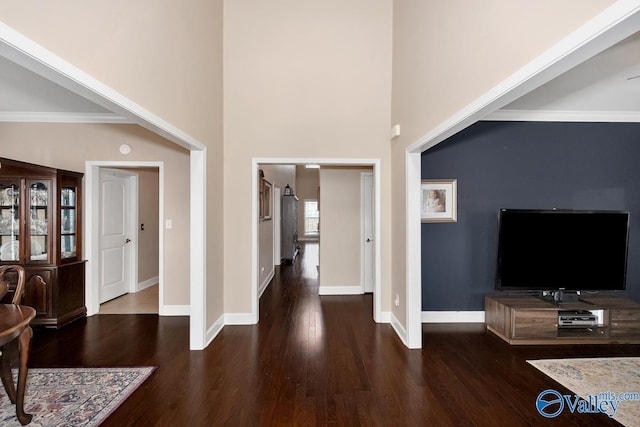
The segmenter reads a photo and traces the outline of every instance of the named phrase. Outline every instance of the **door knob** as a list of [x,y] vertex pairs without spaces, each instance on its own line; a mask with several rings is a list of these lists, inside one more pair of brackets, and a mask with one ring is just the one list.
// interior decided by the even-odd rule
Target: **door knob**
[[366,242],[372,242],[372,239],[368,238],[367,237]]
[[125,241],[125,244],[130,242],[132,240],[127,238]]

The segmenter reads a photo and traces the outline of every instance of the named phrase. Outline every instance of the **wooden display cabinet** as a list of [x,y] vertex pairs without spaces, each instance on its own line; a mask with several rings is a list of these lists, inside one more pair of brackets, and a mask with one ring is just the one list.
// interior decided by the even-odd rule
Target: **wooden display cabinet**
[[[82,173],[61,170],[8,159],[0,158],[0,264],[18,264],[24,267],[26,276],[24,304],[36,308],[37,316],[30,324],[54,327],[59,327],[73,320],[86,316],[85,297],[85,262],[82,258]],[[8,276],[11,283],[15,283],[15,277]],[[12,291],[4,298],[11,299]]]
[[[640,304],[624,298],[609,296],[586,296],[575,302],[556,305],[549,301],[532,296],[486,296],[485,301],[485,317],[486,329],[512,345],[521,344],[640,344]],[[585,310],[597,315],[597,324],[589,326],[559,326],[558,317],[560,311]]]

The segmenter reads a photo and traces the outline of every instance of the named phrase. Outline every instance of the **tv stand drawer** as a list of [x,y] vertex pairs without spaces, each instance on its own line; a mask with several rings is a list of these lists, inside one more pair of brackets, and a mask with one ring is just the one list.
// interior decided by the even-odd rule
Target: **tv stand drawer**
[[513,338],[552,338],[557,336],[557,322],[558,318],[557,314],[552,311],[534,310],[515,310],[512,312],[513,320],[513,324],[512,328],[513,334]]

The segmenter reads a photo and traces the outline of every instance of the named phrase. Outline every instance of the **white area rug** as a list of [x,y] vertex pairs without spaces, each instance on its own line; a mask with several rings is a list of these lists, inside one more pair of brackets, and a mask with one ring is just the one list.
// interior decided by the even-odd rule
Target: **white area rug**
[[577,395],[585,399],[589,396],[596,396],[602,393],[630,393],[630,395],[623,396],[634,400],[621,400],[613,418],[627,427],[640,426],[640,401],[636,400],[632,393],[640,393],[640,358],[581,358],[579,359],[563,359],[529,360],[529,363]]

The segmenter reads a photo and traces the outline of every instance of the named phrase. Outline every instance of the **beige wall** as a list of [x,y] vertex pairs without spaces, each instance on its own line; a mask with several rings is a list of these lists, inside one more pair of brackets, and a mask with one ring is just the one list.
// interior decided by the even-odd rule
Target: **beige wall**
[[[108,2],[78,2],[74,0],[62,0],[52,3],[30,0],[20,1],[0,0],[2,12],[0,20],[108,86],[195,138],[207,147],[206,234],[206,322],[208,328],[223,315],[223,208],[221,203],[223,186],[222,93],[222,18],[223,0],[191,0],[187,3],[170,0],[142,0],[134,2],[119,0]],[[177,250],[183,245],[168,245],[164,257],[170,265],[184,257],[184,251]],[[92,157],[93,145],[70,134],[68,140],[75,148],[83,144],[80,150]],[[188,283],[188,259],[180,265],[179,282]],[[181,305],[189,302],[187,288],[176,295]],[[167,212],[168,218],[177,217],[172,211],[179,209],[181,216],[185,211],[186,203]],[[187,246],[188,227],[180,236]],[[188,172],[182,171],[177,181],[188,179]],[[179,278],[172,274],[166,278],[168,283]],[[168,234],[179,234],[175,227]],[[47,144],[40,142],[39,149]]]
[[[258,229],[258,263],[259,285],[263,284],[269,276],[273,273],[276,262],[274,258],[274,227],[275,217],[270,220],[259,220]],[[287,184],[295,182],[296,168],[292,165],[260,165],[259,168],[263,170],[266,179],[273,185],[272,195],[272,215],[275,204],[281,204],[281,200],[276,200],[275,195],[275,187],[281,188],[281,193]]]
[[[165,231],[165,296],[164,305],[189,305],[189,295],[188,272],[181,267],[189,264],[189,241],[186,237],[189,232],[189,212],[183,208],[189,204],[189,155],[187,151],[135,125],[52,124],[0,123],[0,138],[3,157],[85,173],[85,161],[162,161],[165,167],[165,217],[173,219],[173,228]],[[125,142],[132,147],[131,153],[127,156],[120,154],[118,147]],[[155,235],[158,229],[156,218]],[[149,233],[154,233],[150,227]]]
[[361,217],[360,180],[362,169],[335,168],[323,167],[320,171],[320,182],[322,202],[321,226],[322,234],[320,245],[320,286],[324,288],[334,286],[347,286],[352,287],[361,285]]
[[298,231],[298,239],[304,239],[304,199],[318,199],[319,179],[319,169],[306,169],[303,164],[296,167],[295,193],[299,199]]
[[[164,0],[89,2],[62,0],[54,2],[0,0],[2,21],[207,145],[207,293],[207,325],[226,313],[245,313],[251,310],[251,219],[252,157],[380,158],[381,193],[382,311],[391,311],[390,294],[398,293],[404,302],[406,282],[406,239],[405,150],[411,144],[613,2],[609,0],[490,0],[479,2],[460,0],[348,0],[328,0],[323,2],[194,0],[187,3]],[[58,167],[76,169],[74,160],[57,156],[63,150],[88,159],[116,158],[118,154],[92,145],[94,132],[83,135],[68,132],[53,146],[48,146],[49,135],[38,126],[29,125],[19,133],[31,134],[31,146],[5,146],[5,124],[0,135],[6,157],[31,157],[46,165],[54,157]],[[167,244],[166,265],[188,265],[181,245]],[[402,136],[391,145],[387,136],[392,122],[402,124]],[[117,136],[139,140],[141,131],[109,127]],[[183,183],[188,175],[173,168],[166,182]],[[186,284],[184,268],[167,273],[167,284],[177,279]],[[184,214],[184,205],[168,204],[168,218]],[[174,227],[166,238],[185,241],[186,230]],[[182,305],[187,297],[182,288],[168,299]],[[145,150],[167,150],[164,142],[155,140]],[[392,311],[402,323],[406,316],[404,304]],[[111,149],[118,137],[104,142]],[[393,82],[391,72],[393,19]]]
[[233,313],[248,313],[251,309],[252,277],[246,261],[251,259],[251,218],[252,158],[381,158],[382,182],[382,221],[383,263],[382,267],[383,299],[389,311],[389,281],[390,205],[389,123],[391,68],[391,0],[373,2],[366,0],[307,2],[288,1],[270,2],[248,0],[226,2],[224,10],[224,82],[225,104],[224,196],[225,228],[234,232],[225,235],[225,311]]
[[406,148],[532,60],[613,2],[609,0],[543,0],[534,2],[523,0],[490,0],[479,2],[470,2],[466,0],[395,0],[393,10],[393,93],[391,121],[401,125],[402,134],[392,146],[393,192],[393,242],[392,293],[400,296],[401,306],[392,308],[394,316],[406,327],[406,227],[405,154]]
[[[159,258],[159,214],[159,174],[157,168],[140,168],[132,171],[138,174],[139,193],[138,196],[139,201],[138,208],[138,283],[159,277],[159,266],[158,262]],[[140,229],[140,224],[144,224],[144,230]]]

